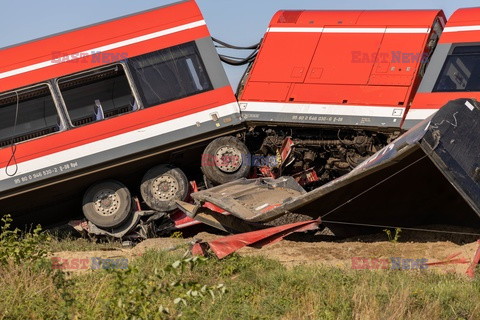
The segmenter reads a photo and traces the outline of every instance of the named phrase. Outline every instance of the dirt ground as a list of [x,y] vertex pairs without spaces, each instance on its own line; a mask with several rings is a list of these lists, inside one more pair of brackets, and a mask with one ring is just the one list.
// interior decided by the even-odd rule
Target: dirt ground
[[[240,249],[237,253],[243,256],[262,256],[279,261],[288,267],[300,265],[323,265],[347,269],[382,268],[371,259],[389,260],[393,257],[403,259],[427,259],[427,263],[445,262],[438,265],[428,265],[428,272],[455,273],[464,275],[479,246],[477,241],[480,237],[455,234],[445,234],[403,230],[398,242],[390,241],[384,232],[339,240],[332,237],[319,234],[305,233],[292,235],[280,242],[259,249],[248,247]],[[93,257],[101,257],[105,259],[117,259],[121,258],[134,259],[150,249],[171,251],[176,250],[187,251],[191,242],[200,239],[207,242],[224,236],[224,235],[205,232],[201,232],[183,239],[175,238],[162,238],[148,239],[131,248],[100,251],[66,252],[57,252],[53,255],[62,259],[89,259]],[[444,263],[452,256],[456,259],[463,260],[463,263]],[[456,232],[457,230],[442,228],[442,230]],[[390,262],[387,268],[391,268]]]

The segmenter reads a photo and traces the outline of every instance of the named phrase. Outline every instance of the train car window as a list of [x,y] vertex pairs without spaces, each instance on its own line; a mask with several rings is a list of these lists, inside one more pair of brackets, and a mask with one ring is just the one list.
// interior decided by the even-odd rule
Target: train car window
[[58,85],[64,101],[71,121],[74,126],[79,126],[83,125],[133,111],[137,109],[135,101],[124,69],[122,65],[118,64],[113,66],[105,67],[58,79]]
[[149,107],[182,98],[213,89],[212,85],[200,57],[194,42],[188,43],[135,57],[128,60],[132,75],[139,91],[145,107]]
[[55,105],[50,89],[47,85],[39,85],[37,86],[6,93],[0,95],[0,148],[16,143],[47,135],[60,130],[58,114]]
[[432,92],[447,92],[480,91],[480,46],[460,46],[455,48],[451,54],[447,58],[437,81]]

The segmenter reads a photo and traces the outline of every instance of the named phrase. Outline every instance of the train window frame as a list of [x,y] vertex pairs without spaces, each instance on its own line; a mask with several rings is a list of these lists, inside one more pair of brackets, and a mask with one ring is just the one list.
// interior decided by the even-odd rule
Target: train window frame
[[[28,132],[21,135],[15,135],[4,139],[0,136],[0,149],[6,148],[10,146],[27,142],[42,138],[65,131],[66,129],[64,120],[56,98],[54,87],[48,82],[42,82],[24,87],[6,91],[7,92],[0,93],[0,103],[4,99],[16,98],[18,93],[19,98],[23,94],[28,94],[29,92],[33,92],[39,88],[44,87],[50,93],[44,96],[50,96],[53,106],[54,114],[51,116],[55,117],[55,121],[56,122],[37,130],[32,130],[29,134]],[[18,122],[17,103],[15,102],[11,105],[15,105],[15,113],[17,116],[17,122]],[[18,127],[18,123],[14,123],[14,127]],[[42,120],[46,123],[46,117]],[[50,131],[43,134],[41,133],[46,131]],[[31,125],[31,121],[27,122]],[[31,138],[27,138],[30,134]]]
[[[66,75],[55,79],[55,87],[61,101],[63,109],[66,115],[66,121],[71,128],[75,128],[82,127],[99,122],[100,121],[112,119],[124,115],[130,114],[143,108],[143,104],[142,103],[128,67],[125,63],[121,62],[105,65],[98,67]],[[131,109],[124,112],[120,112],[108,116],[104,116],[104,110],[98,106],[97,101],[93,99],[92,117],[91,121],[86,121],[85,123],[77,124],[74,123],[79,120],[72,119],[67,101],[65,101],[64,92],[61,86],[63,81],[64,82],[80,80],[84,78],[94,77],[114,69],[120,67],[124,77],[126,78],[132,99],[129,108]],[[98,110],[100,117],[95,118]],[[100,106],[102,106],[101,102],[98,98]],[[94,82],[88,83],[93,85]]]
[[[149,108],[185,98],[215,89],[209,75],[199,50],[195,41],[191,41],[157,50],[127,59],[127,64],[138,92],[144,108]],[[187,90],[182,94],[178,94],[179,91],[171,90],[169,91],[176,93],[175,96],[166,99],[162,99],[157,92],[153,91],[152,87],[162,87],[160,82],[155,83],[144,78],[139,77],[139,68],[145,69],[157,65],[166,66],[171,71],[167,64],[173,62],[178,61],[182,58],[185,65],[183,67],[186,75],[189,71],[191,90]],[[154,103],[146,96],[144,83],[149,84],[151,93],[158,98]],[[153,64],[148,64],[149,59],[156,59],[161,63]],[[168,60],[163,60],[168,53],[173,57]],[[176,80],[180,79],[179,73],[171,73],[175,75]],[[163,75],[158,69],[156,75]],[[182,87],[182,81],[176,81]],[[182,50],[189,51],[184,54]],[[167,84],[172,82],[165,81]],[[192,73],[192,67],[195,73]],[[143,67],[138,65],[143,64]]]
[[[470,82],[480,78],[474,76],[476,70],[480,71],[480,44],[469,44],[467,45],[459,45],[452,47],[449,53],[446,57],[443,65],[433,88],[432,92],[480,92],[480,81],[474,82]],[[471,69],[466,66],[465,59],[473,59],[478,58],[478,63],[473,64]],[[456,69],[459,73],[454,82],[452,78],[455,74]],[[467,71],[471,74],[467,75]],[[452,87],[456,85],[456,89]]]

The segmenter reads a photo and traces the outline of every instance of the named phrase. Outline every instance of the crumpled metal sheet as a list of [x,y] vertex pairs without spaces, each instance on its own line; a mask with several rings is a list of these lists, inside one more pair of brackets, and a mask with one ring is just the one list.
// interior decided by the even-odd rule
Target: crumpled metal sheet
[[190,196],[194,199],[194,203],[187,215],[194,217],[203,212],[205,203],[211,203],[230,213],[241,220],[253,223],[265,223],[290,212],[307,215],[314,219],[321,216],[323,223],[336,235],[350,235],[343,233],[344,225],[354,225],[367,224],[379,226],[391,226],[406,227],[427,224],[449,224],[463,226],[480,226],[480,145],[478,141],[480,129],[480,103],[470,99],[458,99],[449,102],[434,114],[370,157],[347,174],[309,192],[302,191],[300,186],[291,177],[269,178],[262,178],[251,180],[238,180],[194,193]]
[[252,246],[258,248],[281,241],[285,237],[295,232],[301,232],[319,229],[320,219],[315,220],[312,220],[299,222],[255,231],[223,237],[212,241],[196,243],[192,249],[192,254],[201,255],[205,254],[207,247],[220,259],[221,259],[233,253],[246,246]]
[[480,240],[478,240],[479,247],[478,247],[475,255],[466,273],[470,278],[474,278],[475,273],[475,269],[478,264],[479,264],[480,260]]
[[178,209],[171,213],[169,217],[173,222],[176,229],[181,229],[189,227],[194,225],[201,224],[201,222],[194,219],[188,216],[182,211]]

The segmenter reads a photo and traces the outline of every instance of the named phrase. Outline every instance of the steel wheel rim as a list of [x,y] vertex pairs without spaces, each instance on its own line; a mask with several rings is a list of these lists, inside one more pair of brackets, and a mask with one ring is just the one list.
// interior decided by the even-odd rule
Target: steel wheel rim
[[120,198],[119,194],[115,191],[110,189],[102,189],[95,194],[93,200],[94,208],[96,212],[100,215],[105,216],[111,216],[118,212],[120,205]]
[[169,201],[175,197],[179,189],[179,185],[177,180],[173,176],[169,175],[163,175],[158,177],[153,181],[152,188],[152,192],[155,198],[161,201]]
[[242,166],[243,160],[241,152],[236,148],[229,146],[224,146],[219,148],[215,154],[215,164],[218,169],[223,172],[228,173],[232,173],[236,171]]

